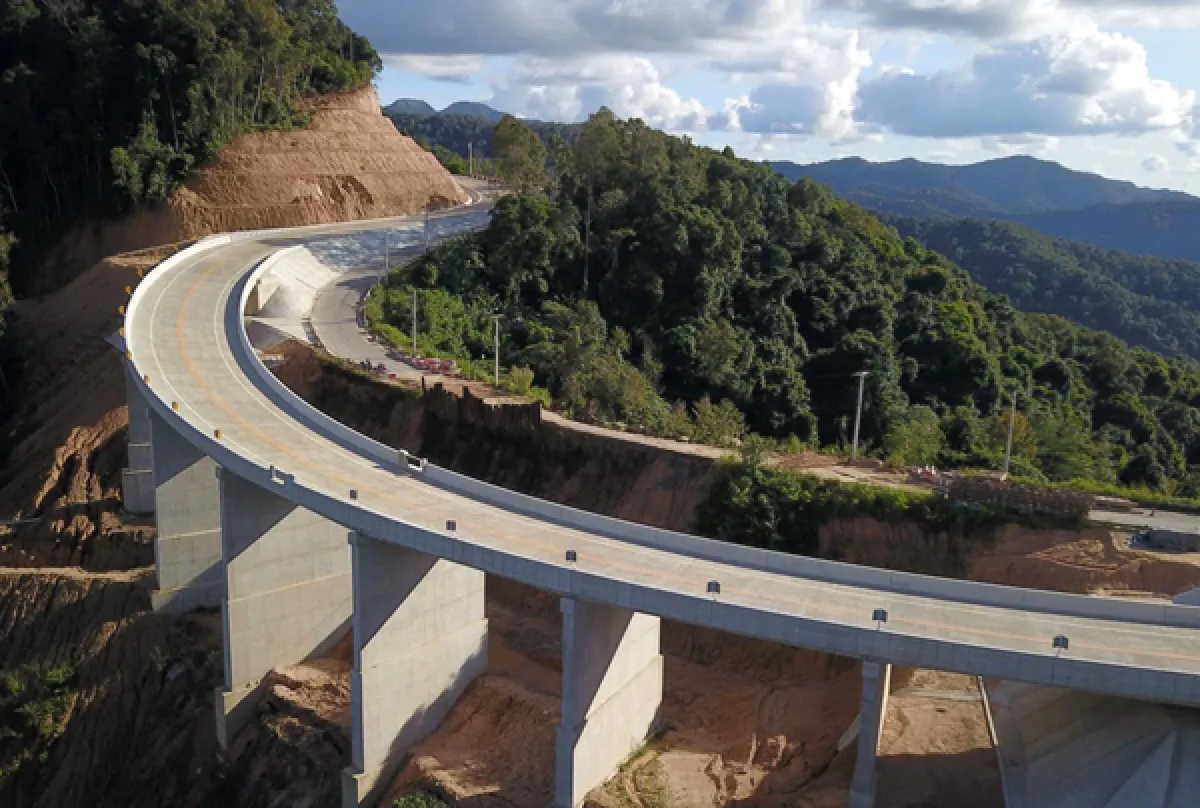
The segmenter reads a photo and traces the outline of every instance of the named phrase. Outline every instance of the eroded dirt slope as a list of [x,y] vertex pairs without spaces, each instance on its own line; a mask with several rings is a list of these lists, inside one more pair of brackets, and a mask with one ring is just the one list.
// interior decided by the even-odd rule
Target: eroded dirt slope
[[434,157],[398,131],[382,112],[373,86],[358,91],[308,99],[312,122],[301,130],[251,133],[238,138],[183,185],[163,206],[118,221],[92,223],[73,230],[50,254],[36,289],[41,292],[50,290],[106,256],[223,232],[323,223],[417,213],[431,200],[442,206],[468,201],[465,193]]

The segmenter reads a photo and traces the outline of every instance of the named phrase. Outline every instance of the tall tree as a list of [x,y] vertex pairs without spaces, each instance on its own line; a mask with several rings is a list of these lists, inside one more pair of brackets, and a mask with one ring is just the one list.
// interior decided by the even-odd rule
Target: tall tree
[[512,188],[524,192],[544,187],[547,152],[546,146],[534,131],[513,116],[508,115],[498,123],[494,134],[493,147],[499,162],[500,179]]

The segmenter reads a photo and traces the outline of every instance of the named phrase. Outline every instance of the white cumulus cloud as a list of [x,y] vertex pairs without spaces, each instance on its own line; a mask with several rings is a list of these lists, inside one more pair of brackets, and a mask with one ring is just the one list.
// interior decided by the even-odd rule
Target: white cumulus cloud
[[642,119],[652,126],[675,131],[694,131],[705,128],[710,113],[700,101],[683,97],[675,90],[665,84],[657,66],[649,58],[610,55],[563,60],[523,59],[516,69],[494,88],[493,104],[500,108],[528,117],[547,120],[574,121],[585,118],[601,106],[608,106],[618,117]]
[[1025,133],[1057,136],[1112,133],[1135,134],[1156,130],[1177,129],[1187,123],[1196,95],[1150,75],[1144,46],[1126,35],[1101,31],[1093,25],[1082,25],[1064,34],[990,47],[959,68],[922,76],[907,70],[890,71],[860,88],[859,119],[901,134],[926,137],[956,137],[1021,134]]

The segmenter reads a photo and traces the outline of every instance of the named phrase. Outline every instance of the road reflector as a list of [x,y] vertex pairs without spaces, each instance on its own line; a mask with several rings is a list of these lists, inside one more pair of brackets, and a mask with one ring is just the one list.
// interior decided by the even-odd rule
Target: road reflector
[[126,286],[125,288],[125,292],[127,295],[132,293],[132,287],[130,286]]
[[180,407],[180,405],[178,401],[173,401],[172,404],[172,409],[175,411],[179,411]]
[[118,311],[120,315],[125,315],[126,311],[126,309],[124,305],[122,305],[118,307]]
[[349,493],[351,500],[358,500],[359,494],[356,489],[351,489]]
[[222,430],[220,429],[215,429],[214,432],[215,438],[219,440],[222,439]]
[[144,375],[143,378],[144,383],[148,385],[150,384],[150,376],[148,375]]
[[133,358],[133,353],[131,350],[127,350],[126,353],[126,358],[132,360]]
[[456,520],[446,520],[446,530],[452,532],[456,531],[457,525]]
[[707,586],[707,592],[710,594],[720,594],[721,590],[721,586],[719,582],[714,580],[709,582]]

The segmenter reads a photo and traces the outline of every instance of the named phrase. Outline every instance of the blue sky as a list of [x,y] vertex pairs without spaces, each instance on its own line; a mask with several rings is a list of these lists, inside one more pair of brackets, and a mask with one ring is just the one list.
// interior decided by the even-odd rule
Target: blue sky
[[580,121],[603,103],[623,115],[718,146],[731,145],[743,156],[805,162],[855,154],[875,161],[909,157],[957,164],[1022,152],[1145,185],[1200,192],[1200,47],[1200,3],[1177,0],[542,0],[339,0],[344,20],[370,37],[385,57],[386,68],[378,83],[381,99],[421,98],[439,108],[458,100],[483,101],[520,116]]

